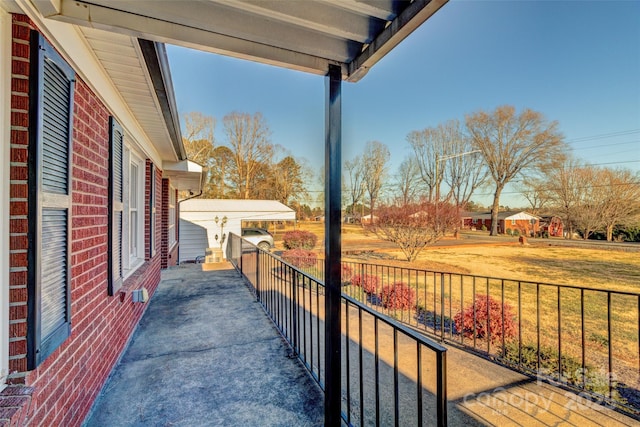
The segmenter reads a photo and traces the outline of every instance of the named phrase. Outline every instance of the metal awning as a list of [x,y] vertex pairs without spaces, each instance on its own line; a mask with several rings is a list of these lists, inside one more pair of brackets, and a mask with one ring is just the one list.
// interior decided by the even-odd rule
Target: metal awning
[[340,66],[343,81],[358,81],[379,60],[444,5],[449,0],[416,0],[412,1],[384,0],[363,1],[353,0],[316,0],[296,1],[262,0],[144,1],[102,0],[34,0],[33,2],[41,14],[47,17],[83,26],[117,32],[144,39],[172,44],[317,74],[326,75],[330,64]]

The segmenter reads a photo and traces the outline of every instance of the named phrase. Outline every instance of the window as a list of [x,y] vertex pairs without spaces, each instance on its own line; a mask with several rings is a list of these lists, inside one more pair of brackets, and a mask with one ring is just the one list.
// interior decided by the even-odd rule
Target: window
[[123,129],[113,117],[110,120],[111,129],[110,140],[110,159],[109,224],[109,269],[108,291],[109,295],[114,295],[123,284],[123,280],[137,268],[144,260],[143,246],[144,242],[143,209],[142,211],[144,192],[144,168],[143,163],[127,142]]
[[174,246],[177,241],[176,230],[175,223],[176,225],[176,190],[173,186],[169,186],[168,209],[168,247],[171,248]]
[[129,196],[125,203],[126,210],[128,213],[127,217],[128,221],[128,234],[126,237],[129,244],[129,254],[127,266],[128,270],[133,270],[139,266],[144,260],[144,209],[140,209],[144,205],[143,201],[144,193],[144,164],[131,149],[128,149],[129,168],[128,181],[127,179]]
[[515,219],[511,219],[511,225],[516,225],[516,220]]
[[29,162],[29,240],[34,243],[28,253],[29,297],[27,365],[29,369],[33,369],[49,356],[71,333],[70,273],[71,175],[72,132],[74,84],[75,72],[37,32],[32,32],[31,47],[31,83],[30,150],[29,157],[36,160]]

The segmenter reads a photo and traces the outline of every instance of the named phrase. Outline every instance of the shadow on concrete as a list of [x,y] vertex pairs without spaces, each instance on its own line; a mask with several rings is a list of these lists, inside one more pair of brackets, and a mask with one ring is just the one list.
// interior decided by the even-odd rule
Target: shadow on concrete
[[288,357],[288,347],[249,292],[234,269],[203,272],[197,264],[172,268],[163,272],[162,280],[121,360],[112,373],[95,404],[84,426],[225,426],[238,425],[265,426],[323,426],[323,394],[298,361]]

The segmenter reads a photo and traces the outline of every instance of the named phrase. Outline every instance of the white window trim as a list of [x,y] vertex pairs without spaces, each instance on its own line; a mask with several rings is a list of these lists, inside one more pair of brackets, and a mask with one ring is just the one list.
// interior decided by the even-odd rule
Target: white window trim
[[0,390],[5,389],[9,363],[9,239],[9,221],[10,175],[9,170],[10,148],[11,55],[5,53],[11,52],[12,40],[12,16],[0,8],[0,52],[4,52],[0,57],[0,200],[0,255],[0,304]]
[[[127,144],[125,138],[124,159],[124,192],[125,196],[124,200],[123,231],[122,241],[123,253],[123,279],[125,279],[144,263],[145,256],[144,249],[144,211],[145,181],[145,163],[139,155]],[[137,167],[137,184],[138,188],[137,195],[137,219],[136,238],[137,242],[136,255],[132,256],[131,251],[130,216],[130,200],[131,166],[133,162]]]
[[176,190],[173,186],[169,185],[168,210],[168,221],[167,226],[168,244],[168,248],[172,249],[178,241],[176,233]]

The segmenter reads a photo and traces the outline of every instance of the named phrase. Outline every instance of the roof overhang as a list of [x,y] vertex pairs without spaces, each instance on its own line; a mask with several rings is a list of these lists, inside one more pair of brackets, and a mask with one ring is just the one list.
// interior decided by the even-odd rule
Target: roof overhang
[[162,166],[163,172],[163,178],[169,178],[173,187],[179,190],[189,191],[194,194],[199,193],[203,187],[203,179],[207,175],[203,173],[203,167],[195,162],[187,160],[185,160],[178,162],[164,162]]
[[88,26],[79,26],[47,18],[62,3],[57,1],[0,0],[0,7],[14,13],[26,14],[75,70],[85,83],[89,85],[123,127],[130,141],[135,141],[136,147],[157,164],[167,161],[179,161],[187,158],[182,142],[177,111],[165,48],[162,43],[143,40],[118,32],[104,31]]
[[358,81],[376,63],[445,4],[449,0],[375,0],[371,1],[339,0],[280,1],[276,0],[135,1],[117,0],[30,0],[44,16],[82,26],[96,28],[140,38],[182,46],[317,74],[326,75],[329,65],[340,65],[344,81]]

